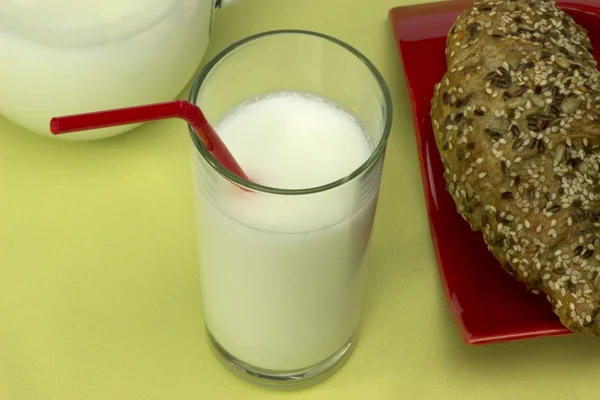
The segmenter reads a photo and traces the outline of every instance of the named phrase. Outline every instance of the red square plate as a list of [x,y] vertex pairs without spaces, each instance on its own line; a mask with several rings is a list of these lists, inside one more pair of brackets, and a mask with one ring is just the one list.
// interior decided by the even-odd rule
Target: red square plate
[[[411,103],[432,238],[447,298],[455,321],[465,341],[469,344],[478,344],[554,335],[569,334],[568,330],[562,326],[544,297],[532,293],[502,270],[484,243],[481,233],[471,231],[469,226],[458,214],[451,196],[447,193],[443,176],[443,166],[436,146],[430,121],[430,102],[434,92],[434,85],[440,81],[446,71],[445,44],[447,34],[460,12],[473,5],[473,0],[458,0],[395,8],[390,11],[389,16],[397,42],[403,66],[408,93]],[[596,52],[596,59],[600,59],[600,10],[597,0],[572,0],[556,3],[578,23],[587,29]]]

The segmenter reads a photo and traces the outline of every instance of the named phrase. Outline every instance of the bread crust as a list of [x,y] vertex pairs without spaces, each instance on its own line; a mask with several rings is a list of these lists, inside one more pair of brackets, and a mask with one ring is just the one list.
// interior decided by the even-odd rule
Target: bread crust
[[454,199],[458,211],[474,230],[482,232],[486,244],[505,270],[533,290],[545,293],[564,326],[573,331],[600,336],[600,77],[586,31],[548,0],[482,0],[460,15],[450,31],[447,41],[447,72],[436,88],[432,103],[431,117],[436,141],[444,166],[447,189]]

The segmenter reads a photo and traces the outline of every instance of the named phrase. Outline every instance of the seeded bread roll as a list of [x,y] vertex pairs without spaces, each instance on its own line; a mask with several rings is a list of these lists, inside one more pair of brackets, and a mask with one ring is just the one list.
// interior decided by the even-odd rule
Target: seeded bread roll
[[431,115],[436,140],[444,166],[447,185],[459,212],[474,230],[483,232],[485,242],[506,271],[535,290],[546,294],[561,322],[570,330],[600,336],[600,250],[595,250],[600,244],[600,74],[597,69],[587,32],[548,0],[481,0],[461,15],[450,31],[447,42],[447,72],[441,83],[436,86]]

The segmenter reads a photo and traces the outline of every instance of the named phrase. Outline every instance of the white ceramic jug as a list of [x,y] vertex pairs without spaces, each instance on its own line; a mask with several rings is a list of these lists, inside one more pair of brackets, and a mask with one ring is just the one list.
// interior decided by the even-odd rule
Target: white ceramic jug
[[[229,1],[215,0],[1,0],[0,5],[0,113],[13,122],[41,135],[52,136],[49,130],[49,120],[55,116],[79,113],[172,100],[182,91],[199,66],[206,50],[212,26],[214,10]],[[55,137],[70,140],[91,140],[109,137],[128,131],[136,126],[130,125]]]

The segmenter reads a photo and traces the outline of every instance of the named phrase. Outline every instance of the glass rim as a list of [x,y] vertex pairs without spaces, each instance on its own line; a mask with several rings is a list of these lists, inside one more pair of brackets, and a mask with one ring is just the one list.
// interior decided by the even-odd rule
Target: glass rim
[[384,97],[385,115],[385,121],[381,138],[366,161],[347,175],[330,183],[310,188],[294,189],[285,189],[272,187],[252,182],[238,176],[222,166],[204,146],[189,123],[188,131],[197,150],[208,164],[220,175],[231,182],[243,188],[256,192],[284,195],[302,195],[318,193],[333,189],[351,181],[372,168],[384,153],[387,144],[391,129],[393,113],[391,94],[383,77],[374,64],[363,54],[355,48],[341,40],[325,34],[307,30],[283,29],[263,32],[246,37],[226,47],[206,63],[195,78],[187,100],[196,105],[199,92],[206,79],[217,65],[226,57],[247,44],[265,38],[282,34],[305,35],[325,40],[341,47],[353,55],[368,68],[378,85]]

